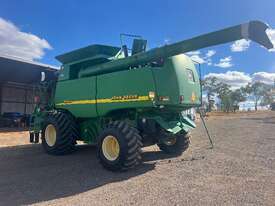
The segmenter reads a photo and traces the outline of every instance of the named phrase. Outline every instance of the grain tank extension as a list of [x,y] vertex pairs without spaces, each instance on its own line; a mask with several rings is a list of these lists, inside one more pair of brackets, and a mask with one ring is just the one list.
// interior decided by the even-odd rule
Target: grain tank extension
[[244,38],[252,40],[269,49],[273,47],[265,32],[268,27],[264,23],[257,21],[247,23],[210,33],[162,47],[146,51],[146,39],[134,39],[130,56],[126,46],[118,47],[102,45],[94,45],[83,48],[56,57],[63,64],[58,75],[58,80],[51,84],[52,97],[47,106],[43,107],[38,103],[33,115],[34,119],[30,133],[36,135],[41,134],[42,144],[46,152],[50,154],[61,155],[73,152],[78,139],[89,144],[94,144],[98,146],[98,154],[100,161],[105,168],[112,170],[127,170],[139,164],[141,160],[141,147],[150,145],[157,144],[162,151],[179,155],[189,146],[189,130],[195,127],[195,123],[181,112],[201,105],[200,79],[192,60],[183,53],[215,45],[226,43]]

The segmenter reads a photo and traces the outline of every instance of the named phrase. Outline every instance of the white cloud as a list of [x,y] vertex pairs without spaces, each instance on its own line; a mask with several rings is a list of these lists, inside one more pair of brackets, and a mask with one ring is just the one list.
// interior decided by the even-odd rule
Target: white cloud
[[262,82],[266,84],[270,84],[270,85],[274,84],[275,78],[275,73],[259,72],[255,73],[252,76],[252,81],[254,82],[258,81]]
[[229,85],[234,89],[241,88],[239,87],[245,86],[249,83],[254,82],[263,82],[263,83],[271,85],[274,84],[275,77],[275,73],[261,72],[257,72],[251,75],[243,72],[235,71],[228,71],[224,73],[210,73],[204,76],[204,78],[211,77],[215,77],[220,81],[225,83]]
[[271,51],[275,52],[275,29],[267,29],[266,32],[273,45],[274,48],[269,50],[270,51]]
[[11,22],[4,19],[0,17],[0,55],[8,55],[18,57],[29,60],[40,59],[44,56],[44,50],[47,49],[53,49],[50,45],[46,40],[39,37],[30,33],[27,33],[23,32]]
[[206,57],[209,57],[207,58],[211,57],[216,54],[216,51],[214,50],[208,50],[207,54],[206,52]]
[[186,53],[192,60],[200,64],[208,63],[207,64],[208,66],[212,65],[212,61],[211,57],[216,54],[216,51],[214,50],[208,50],[206,54],[204,55],[200,53],[202,52],[198,51],[193,51]]
[[202,64],[206,62],[205,61],[204,58],[199,56],[200,55],[193,55],[189,57],[196,63]]
[[249,48],[251,40],[250,42],[250,40],[242,39],[243,40],[238,40],[234,42],[231,46],[231,51],[234,52],[241,52],[247,50]]
[[219,63],[214,64],[214,66],[224,68],[228,68],[233,66],[232,62],[232,58],[233,57],[230,56],[220,59]]
[[210,60],[212,59],[208,60],[207,65],[210,66],[212,65],[212,60]]
[[228,71],[225,73],[210,73],[204,76],[204,78],[211,77],[215,77],[220,81],[225,83],[231,86],[233,88],[231,89],[236,89],[246,85],[250,82],[251,82],[251,78],[249,74],[245,74],[244,72],[234,71]]
[[212,58],[210,58],[216,54],[216,51],[214,50],[208,50],[205,56],[206,58],[207,65],[210,66],[212,65]]
[[206,62],[205,61],[203,57],[201,56],[201,52],[199,51],[191,51],[186,53],[191,59],[192,60],[196,63],[202,64]]

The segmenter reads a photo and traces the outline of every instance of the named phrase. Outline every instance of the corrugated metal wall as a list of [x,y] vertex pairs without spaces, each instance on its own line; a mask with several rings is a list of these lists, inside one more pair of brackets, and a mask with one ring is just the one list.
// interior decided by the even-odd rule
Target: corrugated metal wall
[[0,109],[1,115],[5,112],[19,112],[25,114],[31,114],[34,108],[34,102],[33,104],[34,99],[34,95],[33,86],[31,85],[22,84],[10,83],[0,84],[0,105],[1,103]]

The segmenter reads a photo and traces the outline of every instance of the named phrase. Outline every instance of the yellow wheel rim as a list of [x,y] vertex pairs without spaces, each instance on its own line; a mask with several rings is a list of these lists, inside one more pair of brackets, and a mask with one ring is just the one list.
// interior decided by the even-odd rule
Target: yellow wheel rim
[[177,142],[176,138],[171,138],[167,140],[163,143],[168,146],[172,146],[172,145],[176,144],[176,140]]
[[51,124],[50,124],[46,127],[45,132],[45,138],[47,145],[51,147],[55,145],[56,141],[56,131],[55,127]]
[[103,139],[102,148],[103,154],[107,160],[112,161],[116,160],[118,157],[120,152],[120,148],[119,144],[117,140],[114,136],[110,135],[109,135]]

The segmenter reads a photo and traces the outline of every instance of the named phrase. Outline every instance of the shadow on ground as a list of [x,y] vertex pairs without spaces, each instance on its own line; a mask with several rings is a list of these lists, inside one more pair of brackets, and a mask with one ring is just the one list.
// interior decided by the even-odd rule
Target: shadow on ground
[[149,161],[159,159],[170,158],[161,152],[151,153],[144,153],[144,163],[136,169],[121,173],[116,173],[110,172],[102,168],[96,157],[96,151],[95,147],[89,146],[79,146],[76,152],[70,155],[64,156],[50,156],[44,153],[40,145],[26,145],[22,146],[0,148],[0,205],[22,205],[35,203],[75,195],[114,182],[123,181],[143,174],[155,168],[155,163]]
[[244,120],[257,121],[260,123],[269,124],[275,124],[275,116],[271,116],[273,117],[250,117],[240,118]]
[[22,132],[30,130],[27,128],[13,127],[0,127],[0,133],[13,132]]

